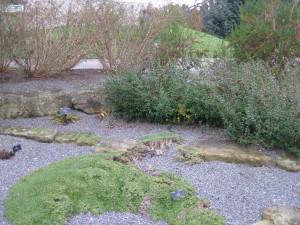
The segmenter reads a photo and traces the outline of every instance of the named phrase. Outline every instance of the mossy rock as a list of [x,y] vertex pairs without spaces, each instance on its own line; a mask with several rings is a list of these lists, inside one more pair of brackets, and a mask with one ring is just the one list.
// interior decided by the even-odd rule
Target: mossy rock
[[[106,211],[114,211],[138,213],[141,208],[149,213],[150,218],[154,220],[164,220],[170,224],[186,224],[225,225],[225,221],[221,217],[205,208],[206,202],[194,194],[195,189],[184,179],[169,173],[164,172],[156,176],[149,176],[136,169],[114,161],[110,160],[114,155],[109,154],[94,154],[85,156],[66,159],[59,162],[53,163],[49,166],[40,169],[26,176],[10,188],[8,197],[4,202],[5,209],[4,214],[11,224],[33,225],[48,224],[66,224],[70,216],[82,213],[91,212],[95,214],[99,214]],[[170,193],[175,190],[184,190],[186,197],[176,201],[172,201]],[[144,207],[140,207],[145,199],[150,199],[152,203]]]
[[253,224],[251,225],[300,225],[300,208],[296,207],[268,207],[262,214],[262,218],[263,220]]
[[205,139],[199,139],[189,144],[177,146],[177,147],[182,155],[192,155],[197,156],[204,161],[220,161],[230,163],[244,164],[257,167],[266,166],[270,166],[275,165],[274,160],[270,157],[250,148],[242,146],[222,140],[218,140],[215,138],[207,138]]
[[31,139],[40,142],[44,142],[49,143],[47,142],[52,142],[57,134],[58,133],[57,130],[44,129],[38,128],[26,128],[19,126],[15,126],[17,127],[11,127],[2,129],[0,132],[0,134],[28,138],[26,139]]
[[55,142],[62,143],[73,143],[80,146],[92,146],[99,142],[102,139],[99,137],[97,137],[92,134],[92,133],[70,132],[65,132],[67,133],[62,133],[56,136],[55,138]]
[[110,139],[102,140],[100,144],[96,146],[96,147],[93,151],[94,153],[98,153],[115,152],[125,152],[130,148],[135,145],[137,141],[132,139],[114,138],[108,138]]
[[277,164],[277,168],[278,167],[285,170],[292,172],[300,172],[300,162],[299,160],[295,160],[286,158],[284,159],[279,157]]

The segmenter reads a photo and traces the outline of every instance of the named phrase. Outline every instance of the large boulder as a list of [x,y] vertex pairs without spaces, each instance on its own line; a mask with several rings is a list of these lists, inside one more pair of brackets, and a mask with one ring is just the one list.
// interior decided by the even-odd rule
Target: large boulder
[[25,93],[21,92],[11,93],[0,93],[0,117],[3,118],[13,119],[16,118],[23,118],[36,117],[47,116],[55,114],[61,107],[71,107],[71,100],[70,96],[60,91],[49,91],[51,92],[40,93],[42,92]]
[[263,212],[262,217],[263,220],[251,225],[300,225],[300,208],[294,207],[271,207],[269,208],[268,208]]
[[102,110],[106,111],[110,109],[108,107],[105,101],[105,96],[104,89],[98,88],[99,89],[89,88],[81,88],[79,91],[74,94],[72,100],[73,106],[74,108],[82,111],[88,114],[95,114]]
[[36,128],[26,128],[18,126],[19,127],[14,127],[4,128],[4,129],[0,131],[0,134],[27,138],[27,139],[31,139],[40,142],[44,142],[48,143],[52,142],[57,134],[57,130],[44,129]]

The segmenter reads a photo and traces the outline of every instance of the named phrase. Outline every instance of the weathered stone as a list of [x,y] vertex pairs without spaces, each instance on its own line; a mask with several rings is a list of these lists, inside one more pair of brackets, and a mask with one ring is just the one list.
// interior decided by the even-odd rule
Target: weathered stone
[[75,109],[78,109],[86,113],[91,114],[95,114],[102,110],[106,111],[110,109],[108,107],[105,101],[105,96],[104,89],[83,88],[77,92],[73,95],[72,102],[74,106]]
[[300,170],[300,162],[298,161],[297,161],[290,159],[283,159],[279,158],[277,163],[277,167],[278,167],[285,170],[292,172],[299,172]]
[[254,150],[250,148],[240,146],[221,139],[216,141],[215,139],[210,137],[205,139],[199,139],[189,144],[177,146],[182,155],[187,154],[199,155],[203,161],[220,161],[230,163],[245,164],[256,167],[263,166],[269,166],[273,165],[273,161],[271,157],[266,156],[261,153]]
[[40,142],[52,142],[54,139],[57,133],[57,130],[49,130],[37,128],[32,128],[14,127],[10,127],[8,128],[4,128],[4,129],[0,131],[0,134],[28,138],[26,139],[31,139]]
[[125,152],[130,148],[136,144],[136,140],[129,139],[115,138],[111,138],[106,140],[101,141],[100,145],[97,145],[95,149],[92,151],[95,153],[115,152]]
[[253,224],[251,225],[274,225],[274,224],[267,220],[262,220],[264,221],[260,221]]
[[78,145],[81,146],[87,145],[88,146],[92,146],[99,142],[101,140],[100,137],[97,137],[95,136],[91,133],[70,132],[66,132],[58,135],[55,138],[55,142],[62,143],[73,143]]
[[22,96],[16,96],[12,94],[6,94],[0,93],[0,117],[3,118],[7,118],[11,119],[15,118],[19,118],[23,117],[24,114],[26,114],[26,111],[24,107],[21,103],[22,99]]
[[47,116],[52,115],[59,111],[60,108],[71,107],[71,98],[69,95],[59,92],[57,93],[47,93],[39,94],[35,97],[29,98],[24,98],[24,99],[23,103],[25,108],[33,117],[42,116]]
[[71,98],[66,94],[56,91],[58,92],[37,93],[39,92],[29,93],[18,92],[14,93],[0,93],[0,117],[5,118],[11,119],[18,118],[27,118],[32,117],[47,116],[51,115],[55,113],[62,107],[71,107]]
[[275,225],[300,225],[300,208],[292,207],[270,207],[265,210],[262,215],[263,220],[267,220],[269,221]]

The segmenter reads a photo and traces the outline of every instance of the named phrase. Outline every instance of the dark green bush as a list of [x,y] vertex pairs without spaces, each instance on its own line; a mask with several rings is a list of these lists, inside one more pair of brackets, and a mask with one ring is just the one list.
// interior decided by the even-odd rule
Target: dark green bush
[[186,122],[186,123],[203,121],[204,122],[218,123],[221,121],[216,109],[210,102],[205,89],[195,81],[188,81],[191,77],[188,72],[176,68],[176,66],[163,67],[155,66],[151,66],[146,73],[137,68],[119,72],[109,77],[106,84],[106,89],[108,100],[111,104],[115,113],[127,120],[132,120],[143,119],[150,122],[165,123],[175,123]]
[[300,101],[299,96],[300,78],[300,71],[299,67],[292,70],[285,74],[283,80],[277,80],[275,74],[260,62],[255,63],[253,62],[240,65],[232,65],[228,67],[224,67],[218,77],[213,80],[215,98],[218,103],[219,112],[221,116],[228,135],[233,139],[243,144],[263,143],[266,147],[281,148],[300,156]]
[[127,70],[110,76],[107,81],[106,88],[108,99],[117,115],[127,120],[143,120],[160,123],[182,123],[204,122],[224,127],[231,138],[242,144],[263,143],[266,147],[283,149],[295,155],[300,155],[300,100],[299,96],[300,78],[300,67],[293,67],[280,80],[276,79],[276,75],[261,62],[254,62],[239,64],[227,62],[227,64],[221,63],[214,65],[212,73],[206,76],[202,76],[196,79],[183,70],[178,69],[174,66],[162,68],[158,67],[152,67],[146,72],[136,69]]

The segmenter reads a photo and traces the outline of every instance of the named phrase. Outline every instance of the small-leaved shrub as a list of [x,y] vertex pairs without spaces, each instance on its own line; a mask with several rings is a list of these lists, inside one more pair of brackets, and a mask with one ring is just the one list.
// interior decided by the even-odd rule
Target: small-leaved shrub
[[276,79],[276,75],[261,62],[252,62],[239,65],[230,63],[222,67],[221,72],[211,77],[214,93],[215,102],[218,108],[228,135],[233,139],[243,144],[263,143],[267,147],[286,149],[289,152],[300,156],[300,104],[299,93],[300,81],[299,77],[300,71],[299,67],[292,68],[285,74],[281,80]]
[[209,97],[206,93],[206,90],[197,82],[191,80],[191,75],[186,71],[177,68],[173,65],[164,67],[153,65],[145,72],[137,68],[120,71],[115,74],[109,76],[106,83],[106,94],[114,112],[126,120],[132,120],[143,119],[150,122],[165,123],[189,123],[202,121],[207,122],[219,123],[220,119],[215,108],[211,102]]
[[152,66],[145,72],[138,69],[133,69],[120,72],[110,76],[106,84],[106,89],[108,100],[111,104],[115,113],[127,120],[143,120],[160,123],[207,123],[223,127],[231,138],[242,144],[263,143],[266,147],[283,149],[295,155],[300,155],[300,102],[299,93],[300,81],[299,77],[300,67],[291,67],[279,80],[273,69],[268,69],[264,62],[252,62],[240,64],[227,60],[227,62],[216,62],[213,66],[210,74],[202,74],[196,79],[187,72],[174,66],[162,67]]

